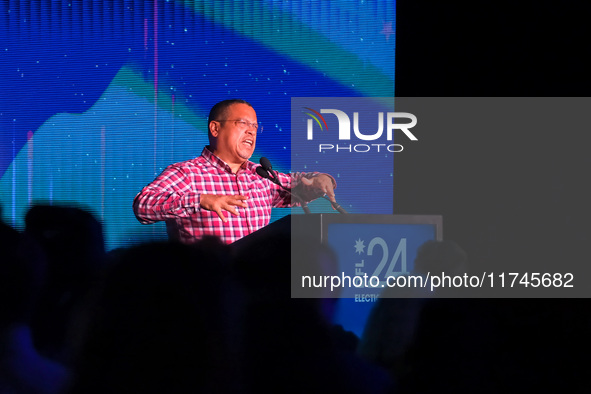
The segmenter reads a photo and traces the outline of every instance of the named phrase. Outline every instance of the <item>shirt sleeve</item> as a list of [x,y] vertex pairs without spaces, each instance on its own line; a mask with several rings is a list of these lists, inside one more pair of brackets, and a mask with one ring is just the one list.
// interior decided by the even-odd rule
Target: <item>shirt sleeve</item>
[[192,188],[191,175],[187,169],[175,164],[166,168],[156,179],[141,190],[134,199],[133,204],[134,213],[137,219],[143,224],[150,224],[160,221],[178,217],[185,217],[194,213],[199,209],[200,199],[200,193]]

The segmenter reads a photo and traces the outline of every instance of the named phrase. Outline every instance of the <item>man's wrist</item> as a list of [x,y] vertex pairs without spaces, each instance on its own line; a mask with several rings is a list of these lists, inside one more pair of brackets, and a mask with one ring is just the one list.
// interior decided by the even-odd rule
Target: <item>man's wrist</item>
[[337,187],[336,180],[330,175],[326,173],[322,173],[316,172],[312,174],[314,174],[311,178],[317,177],[324,176],[328,177],[331,181],[333,186],[333,189]]

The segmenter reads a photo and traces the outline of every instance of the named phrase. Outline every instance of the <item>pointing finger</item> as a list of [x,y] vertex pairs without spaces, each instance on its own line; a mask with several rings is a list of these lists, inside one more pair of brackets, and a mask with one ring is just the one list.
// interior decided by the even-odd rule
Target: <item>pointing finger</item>
[[240,206],[243,207],[247,207],[247,203],[243,200],[247,199],[245,198],[241,199],[236,199],[231,203],[234,205]]
[[239,214],[232,205],[228,204],[225,204],[227,205],[223,207],[223,209],[229,212],[235,216],[239,216]]
[[227,222],[227,218],[223,215],[221,208],[217,208],[215,211],[223,222],[225,223]]

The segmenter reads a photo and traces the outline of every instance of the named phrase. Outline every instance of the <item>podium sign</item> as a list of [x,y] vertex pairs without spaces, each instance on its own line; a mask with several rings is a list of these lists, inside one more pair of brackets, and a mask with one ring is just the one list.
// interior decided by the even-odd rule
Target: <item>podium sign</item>
[[[409,274],[413,269],[413,263],[419,246],[429,240],[442,240],[442,217],[434,215],[390,215],[368,214],[318,214],[316,215],[292,215],[292,236],[304,235],[318,237],[322,243],[329,245],[336,253],[338,260],[338,269],[332,273],[331,278],[322,278],[322,282],[326,290],[323,295],[336,298],[377,298],[383,289],[387,287],[387,277]],[[300,289],[292,288],[292,297],[306,297],[308,281],[292,278],[293,284],[302,284]],[[310,284],[320,285],[320,278],[311,278]],[[310,298],[318,292],[310,292]],[[297,260],[291,264],[300,264]]]
[[[339,298],[332,321],[361,337],[365,325],[374,303],[387,286],[386,279],[390,276],[405,275],[412,272],[415,258],[420,245],[429,240],[442,240],[442,216],[433,215],[330,214],[316,214],[314,215],[291,215],[292,251],[303,246],[293,239],[302,234],[319,238],[321,242],[330,246],[336,254],[338,262],[338,269],[325,277],[330,276],[329,280],[324,282],[323,297],[332,298]],[[293,276],[294,269],[293,264],[303,263],[292,259],[292,297],[311,297],[318,296],[318,288],[303,288],[301,278]],[[332,285],[345,285],[331,291]],[[351,280],[350,286],[341,282]],[[316,285],[320,284],[316,277]]]

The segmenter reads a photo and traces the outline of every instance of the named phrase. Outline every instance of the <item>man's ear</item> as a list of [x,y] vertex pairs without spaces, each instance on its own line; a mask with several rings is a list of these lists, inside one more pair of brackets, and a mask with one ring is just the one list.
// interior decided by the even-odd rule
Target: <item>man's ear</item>
[[211,135],[215,138],[217,138],[219,133],[219,123],[214,121],[213,121],[209,123],[209,128]]

